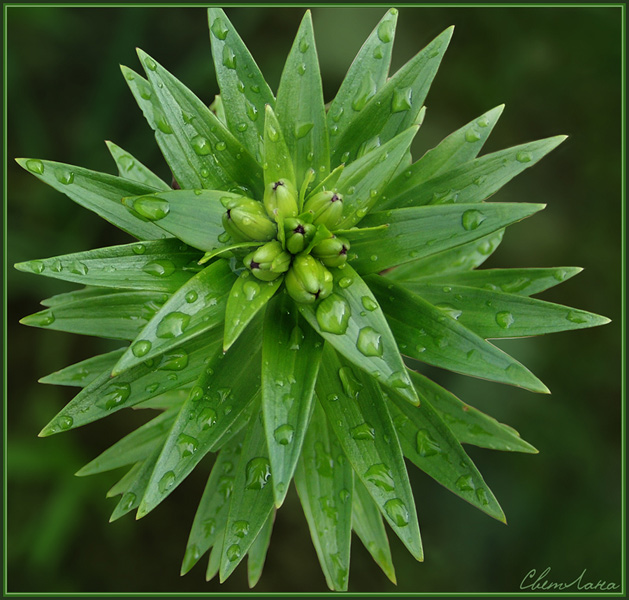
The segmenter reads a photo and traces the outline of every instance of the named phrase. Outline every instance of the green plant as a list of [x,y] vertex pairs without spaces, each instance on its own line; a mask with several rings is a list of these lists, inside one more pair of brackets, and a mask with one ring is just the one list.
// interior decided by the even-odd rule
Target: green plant
[[153,130],[180,189],[173,190],[117,145],[108,145],[120,171],[119,178],[35,158],[18,161],[30,172],[140,240],[131,244],[24,263],[17,268],[84,284],[86,288],[43,301],[47,309],[22,320],[25,324],[127,340],[129,347],[84,361],[42,379],[46,383],[80,385],[84,390],[43,429],[42,436],[70,429],[132,406],[159,409],[158,416],[102,454],[78,473],[84,475],[132,465],[109,495],[123,495],[111,519],[136,509],[141,517],[163,500],[209,451],[218,453],[191,532],[182,570],[187,572],[211,546],[208,576],[226,578],[248,553],[250,584],[259,579],[275,515],[293,477],[329,587],[347,589],[352,527],[391,580],[395,578],[382,516],[418,560],[423,557],[414,503],[403,456],[461,497],[497,519],[505,519],[499,505],[460,443],[504,450],[535,452],[510,428],[473,409],[404,364],[409,359],[539,392],[548,390],[531,372],[485,340],[601,325],[608,319],[530,298],[577,273],[577,268],[476,270],[500,242],[505,227],[537,212],[543,205],[483,202],[509,180],[562,142],[560,136],[476,158],[503,108],[495,108],[459,130],[413,164],[408,150],[424,116],[422,105],[452,33],[448,29],[386,82],[397,13],[390,10],[367,41],[330,106],[324,106],[310,16],[305,17],[286,65],[276,100],[223,12],[210,8],[211,41],[221,93],[210,110],[150,57],[140,52],[147,79],[123,67],[125,77]]

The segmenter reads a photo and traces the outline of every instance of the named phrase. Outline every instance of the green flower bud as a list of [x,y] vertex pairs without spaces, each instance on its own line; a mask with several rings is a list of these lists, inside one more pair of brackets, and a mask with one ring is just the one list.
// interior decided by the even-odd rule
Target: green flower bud
[[262,204],[252,199],[244,197],[237,198],[225,198],[221,201],[227,209],[222,218],[223,225],[227,233],[230,234],[234,241],[260,241],[262,242],[274,239],[277,231],[276,225],[268,218]]
[[295,185],[290,181],[285,179],[281,179],[266,186],[263,201],[265,207],[268,214],[272,219],[277,220],[278,215],[284,218],[294,217],[298,214],[297,195],[297,191]]
[[258,279],[265,281],[272,281],[274,280],[289,269],[292,257],[288,252],[284,251],[280,243],[276,239],[263,245],[247,255],[243,262],[252,272]]
[[300,219],[293,218],[289,218],[284,221],[284,225],[286,240],[286,249],[293,254],[297,254],[303,251],[313,238],[317,227]]
[[333,278],[330,272],[316,259],[309,255],[299,255],[295,257],[292,265],[287,274],[285,280],[286,288],[290,296],[296,301],[302,303],[313,303],[317,300],[327,297],[332,292],[333,284]]
[[317,194],[308,200],[304,206],[304,210],[313,214],[313,224],[318,225],[322,224],[330,228],[334,227],[341,219],[343,210],[343,201],[341,195],[331,191],[325,191]]
[[312,250],[312,255],[319,259],[326,267],[338,267],[344,264],[347,259],[347,253],[350,247],[349,241],[344,238],[334,236],[324,240],[315,246]]

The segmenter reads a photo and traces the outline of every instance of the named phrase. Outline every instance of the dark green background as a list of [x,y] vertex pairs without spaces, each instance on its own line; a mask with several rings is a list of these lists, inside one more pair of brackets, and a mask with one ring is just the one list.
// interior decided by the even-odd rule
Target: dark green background
[[[419,565],[390,534],[399,585],[391,586],[355,538],[350,579],[350,591],[461,592],[516,592],[529,569],[553,568],[549,580],[570,582],[587,568],[584,581],[621,580],[621,91],[621,8],[407,8],[401,9],[393,62],[396,69],[447,26],[456,25],[454,37],[427,101],[428,114],[414,148],[416,158],[456,128],[501,102],[508,106],[485,150],[493,150],[560,133],[571,137],[542,162],[500,191],[495,199],[548,203],[546,211],[508,230],[504,243],[486,266],[583,266],[585,272],[541,297],[606,315],[614,320],[606,327],[501,343],[534,371],[554,393],[548,397],[432,369],[434,378],[467,401],[515,427],[542,452],[538,455],[512,455],[473,448],[469,450],[507,513],[508,527],[491,520],[411,468],[427,559]],[[118,344],[19,326],[18,318],[38,310],[39,299],[74,287],[63,282],[17,272],[8,269],[8,591],[121,592],[246,591],[245,569],[241,566],[225,585],[204,581],[205,560],[184,579],[177,575],[187,536],[205,480],[204,462],[161,507],[137,523],[130,515],[110,525],[107,520],[117,501],[103,498],[120,473],[78,479],[73,472],[147,418],[130,410],[64,435],[39,440],[35,434],[73,396],[73,390],[36,384],[40,376]],[[119,62],[138,70],[135,46],[146,50],[209,103],[216,92],[205,14],[202,8],[16,8],[8,8],[8,264],[129,241],[123,234],[18,168],[12,157],[40,157],[115,172],[103,140],[115,141],[165,177],[169,176],[153,138],[118,69]],[[264,575],[255,591],[326,591],[325,583],[294,493],[278,515]],[[331,100],[351,60],[385,8],[314,8],[313,15],[327,101]],[[304,9],[300,8],[235,8],[227,11],[274,89]]]

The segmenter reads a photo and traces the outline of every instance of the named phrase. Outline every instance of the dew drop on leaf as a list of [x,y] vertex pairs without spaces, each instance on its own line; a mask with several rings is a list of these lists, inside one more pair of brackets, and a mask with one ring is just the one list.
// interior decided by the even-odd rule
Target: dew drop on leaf
[[363,296],[361,299],[362,304],[365,309],[371,312],[377,309],[378,305],[376,301],[370,297],[368,296]]
[[72,427],[74,422],[72,417],[68,416],[60,416],[55,422],[55,428],[59,430],[67,430]]
[[171,260],[165,259],[157,259],[144,264],[143,271],[148,274],[159,277],[166,277],[171,275],[175,270],[175,266]]
[[375,430],[370,424],[365,422],[351,429],[351,435],[354,440],[375,440]]
[[217,414],[215,410],[207,406],[200,414],[197,420],[197,424],[199,425],[202,430],[206,430],[212,427],[216,423],[217,419]]
[[345,394],[352,399],[357,399],[362,388],[362,384],[356,377],[351,367],[344,366],[340,368],[338,374]]
[[365,356],[379,357],[383,355],[383,347],[380,333],[379,333],[371,327],[365,327],[360,330],[356,346],[357,345],[358,350]]
[[249,461],[246,467],[246,483],[245,485],[247,489],[260,490],[265,487],[271,475],[271,471],[270,464],[267,458],[261,457],[256,457]]
[[34,173],[39,174],[44,174],[44,166],[43,161],[34,159],[36,160],[30,160],[26,161],[26,166],[28,170]]
[[393,39],[394,24],[392,20],[386,20],[381,23],[378,28],[377,35],[381,42],[388,43]]
[[104,397],[105,402],[104,405],[106,410],[111,410],[120,406],[129,398],[131,391],[130,385],[127,383],[115,383],[110,386],[110,391],[107,392]]
[[464,212],[462,216],[462,225],[465,230],[470,231],[477,229],[485,219],[485,215],[480,211],[475,209],[469,209]]
[[322,331],[338,335],[342,335],[346,332],[351,314],[351,310],[349,305],[343,297],[333,293],[322,301],[317,308],[316,317],[318,324]]
[[418,454],[423,457],[433,456],[441,452],[441,448],[437,441],[432,436],[428,430],[424,429],[420,429],[417,433],[416,438],[416,446]]
[[228,29],[223,20],[219,17],[213,21],[211,28],[212,33],[220,40],[225,40],[228,34]]
[[314,126],[314,122],[303,122],[301,123],[296,123],[294,129],[294,134],[297,139],[302,139],[311,131]]
[[249,531],[249,522],[245,520],[238,520],[233,523],[232,528],[234,534],[238,537],[243,538],[248,535]]
[[410,109],[412,105],[412,88],[408,87],[408,88],[399,89],[395,89],[393,93],[391,108],[391,113],[396,113],[406,111]]
[[274,437],[277,443],[284,445],[288,445],[292,442],[294,435],[294,429],[290,424],[286,424],[278,427],[274,432]]
[[474,491],[474,486],[471,473],[466,475],[463,475],[456,480],[455,485],[459,491],[464,492],[469,492]]
[[137,255],[141,255],[145,253],[146,251],[146,247],[142,244],[138,244],[132,248],[133,253]]
[[381,489],[385,491],[389,492],[394,490],[395,484],[391,474],[387,466],[383,463],[371,465],[364,475],[366,479]]
[[212,150],[209,140],[203,136],[197,135],[191,139],[191,144],[196,154],[202,156],[211,154]]
[[163,475],[158,483],[158,488],[160,493],[164,494],[173,487],[176,478],[175,474],[172,470],[168,471]]
[[500,327],[504,329],[508,329],[512,325],[514,321],[514,317],[510,312],[506,311],[496,313],[495,320]]
[[135,342],[132,346],[132,351],[133,355],[139,358],[146,355],[150,350],[152,346],[151,342],[147,340],[142,340]]
[[481,139],[481,135],[473,128],[471,128],[467,130],[465,134],[465,138],[466,142],[471,143],[477,142]]
[[237,59],[235,54],[229,46],[225,45],[223,49],[223,65],[230,69],[236,69],[237,63]]
[[399,527],[407,526],[409,522],[409,515],[408,510],[404,502],[397,497],[386,502],[384,506],[385,511],[391,520]]
[[566,315],[567,320],[573,323],[578,324],[588,323],[588,318],[583,314],[575,311],[571,311]]
[[188,457],[194,454],[198,449],[198,445],[199,443],[197,439],[193,437],[183,433],[178,436],[177,440],[177,444],[181,453],[181,457]]
[[70,272],[79,275],[86,275],[88,272],[88,267],[83,263],[75,259],[69,266]]
[[521,151],[516,154],[516,160],[521,163],[527,163],[531,161],[532,160],[532,156],[530,152],[525,151]]
[[250,301],[254,300],[260,293],[260,287],[258,283],[254,281],[248,280],[243,285],[243,292],[247,300]]
[[176,371],[183,370],[188,364],[188,353],[182,349],[163,354],[162,360],[158,368],[160,370],[165,370]]
[[191,317],[187,314],[179,312],[172,312],[164,317],[158,325],[156,333],[157,337],[165,339],[170,339],[178,337],[183,334],[184,331],[188,325]]
[[120,509],[126,512],[130,511],[133,507],[137,499],[136,493],[130,492],[126,492],[123,496],[120,502]]
[[241,555],[241,549],[239,545],[237,544],[233,544],[227,549],[226,554],[228,559],[232,562],[239,560],[239,559]]
[[73,184],[74,180],[74,174],[69,171],[64,170],[56,172],[56,177],[59,182],[65,185]]

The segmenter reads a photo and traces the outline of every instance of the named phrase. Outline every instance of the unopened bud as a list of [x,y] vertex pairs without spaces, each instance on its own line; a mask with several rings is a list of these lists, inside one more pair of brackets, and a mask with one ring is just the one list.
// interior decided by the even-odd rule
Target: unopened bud
[[274,280],[289,269],[292,257],[288,252],[284,251],[280,243],[276,240],[265,244],[249,254],[245,257],[244,262],[245,266],[251,270],[255,277],[264,281],[272,281]]
[[267,185],[265,191],[263,201],[264,205],[269,216],[275,221],[279,215],[283,218],[295,217],[298,213],[297,196],[297,191],[295,185],[290,181],[285,179],[281,179]]
[[297,254],[303,251],[313,238],[316,231],[316,226],[296,218],[289,218],[284,221],[284,226],[286,241],[286,249],[293,254]]
[[315,246],[312,250],[312,255],[319,259],[326,267],[338,267],[344,264],[347,259],[347,253],[350,247],[349,241],[344,238],[334,236],[324,240]]
[[313,224],[318,225],[322,224],[329,228],[334,227],[341,219],[343,211],[343,200],[341,195],[331,191],[324,191],[315,195],[306,202],[304,206],[304,210],[313,214]]
[[226,198],[222,201],[227,210],[223,215],[222,221],[226,232],[230,234],[234,241],[267,241],[275,238],[277,230],[276,226],[267,216],[263,206],[260,202],[244,197]]
[[309,255],[297,255],[293,261],[292,265],[287,274],[285,280],[286,288],[290,296],[296,301],[302,303],[313,303],[317,300],[327,297],[332,291],[333,285],[333,278],[330,272],[324,267],[320,261]]

